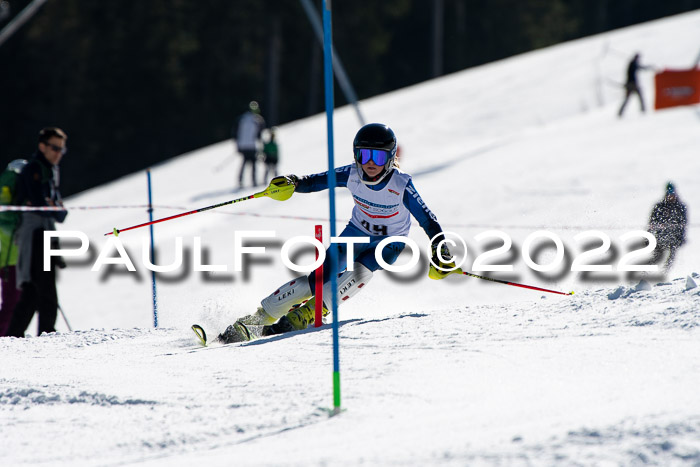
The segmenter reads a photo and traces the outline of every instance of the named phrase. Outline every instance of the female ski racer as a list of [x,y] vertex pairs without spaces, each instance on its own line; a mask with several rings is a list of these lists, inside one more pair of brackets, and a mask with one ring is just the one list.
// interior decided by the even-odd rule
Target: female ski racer
[[[442,230],[435,216],[425,204],[414,187],[411,176],[399,169],[396,159],[397,140],[393,131],[385,124],[371,123],[362,127],[356,135],[353,144],[354,163],[336,169],[336,186],[349,188],[355,203],[350,221],[339,237],[369,237],[369,243],[354,243],[353,271],[347,268],[346,244],[338,243],[338,271],[342,271],[337,280],[337,295],[339,304],[353,296],[372,279],[374,271],[382,269],[375,258],[375,250],[380,241],[389,236],[408,236],[412,214],[432,241],[432,263],[445,268],[455,267],[450,254],[443,240]],[[315,286],[315,274],[296,278],[280,287],[262,301],[256,313],[244,317],[228,327],[218,338],[223,343],[246,341],[257,335],[269,335],[303,329],[314,321],[315,299],[312,293]],[[299,193],[309,193],[328,189],[328,172],[300,177],[292,175],[272,179],[271,186],[284,186]],[[324,317],[328,312],[331,294],[330,269],[330,255],[326,254],[323,272]],[[405,246],[404,242],[393,242],[383,248],[382,257],[387,264],[393,264]],[[430,278],[439,279],[449,275],[431,265]],[[253,332],[253,326],[262,327],[261,331]]]

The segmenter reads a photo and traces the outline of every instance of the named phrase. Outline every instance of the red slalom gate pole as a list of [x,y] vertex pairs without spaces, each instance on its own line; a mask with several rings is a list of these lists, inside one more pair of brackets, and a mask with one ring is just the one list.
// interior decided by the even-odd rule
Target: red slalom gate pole
[[[315,270],[315,319],[314,323],[315,327],[320,327],[322,324],[323,296],[323,263]],[[322,229],[322,225],[315,225],[315,238],[322,243],[323,242]],[[318,250],[316,253],[316,260],[319,256]]]

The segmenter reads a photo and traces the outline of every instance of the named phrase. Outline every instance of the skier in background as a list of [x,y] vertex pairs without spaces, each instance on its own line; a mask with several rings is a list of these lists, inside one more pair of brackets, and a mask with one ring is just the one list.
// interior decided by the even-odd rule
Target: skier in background
[[626,92],[624,100],[619,110],[618,115],[621,118],[629,99],[632,94],[636,94],[639,99],[642,112],[645,112],[645,106],[643,97],[637,79],[637,71],[641,69],[650,69],[651,67],[639,64],[640,54],[636,53],[628,65],[626,82],[624,86]]
[[238,151],[243,157],[243,161],[240,168],[239,177],[239,186],[243,185],[244,172],[247,165],[251,165],[251,174],[252,186],[257,186],[256,169],[256,159],[258,148],[261,143],[261,133],[265,126],[265,122],[263,118],[260,114],[260,108],[256,101],[249,102],[249,110],[240,117],[237,125],[232,132],[236,142]]
[[273,177],[277,177],[277,166],[279,159],[279,149],[276,137],[277,127],[271,127],[268,132],[268,140],[264,143],[263,148],[264,160],[266,168],[265,175],[263,181],[269,180]]
[[[339,237],[366,237],[369,243],[355,243],[352,270],[347,267],[347,244],[338,243],[338,266],[337,291],[330,290],[330,255],[325,256],[323,281],[324,317],[328,312],[331,294],[336,292],[339,303],[352,297],[372,278],[374,271],[381,269],[375,257],[375,249],[380,241],[390,236],[408,236],[412,215],[432,240],[433,263],[447,269],[455,265],[444,241],[444,236],[435,216],[425,204],[414,187],[411,176],[398,168],[396,161],[397,141],[393,131],[386,125],[374,123],[363,126],[357,133],[353,143],[354,163],[336,169],[336,186],[349,188],[355,203],[351,219]],[[301,276],[283,285],[263,300],[256,313],[240,319],[219,336],[220,342],[229,343],[251,340],[253,325],[262,326],[261,335],[270,335],[303,329],[314,321],[315,299],[312,292],[315,286],[315,273],[307,276]],[[277,177],[271,181],[273,185],[302,193],[310,193],[328,189],[328,172],[300,177],[293,175]],[[383,249],[382,256],[385,262],[392,265],[406,245],[402,242],[392,242]],[[430,278],[441,279],[449,274],[436,268],[431,263]]]
[[656,264],[662,257],[665,250],[669,251],[665,264],[665,270],[668,271],[674,262],[676,251],[685,241],[685,234],[687,223],[687,208],[685,204],[680,201],[673,183],[669,182],[666,188],[666,193],[662,201],[656,204],[653,209],[650,218],[648,231],[656,237],[657,241],[657,245],[653,253],[652,260],[652,264]]

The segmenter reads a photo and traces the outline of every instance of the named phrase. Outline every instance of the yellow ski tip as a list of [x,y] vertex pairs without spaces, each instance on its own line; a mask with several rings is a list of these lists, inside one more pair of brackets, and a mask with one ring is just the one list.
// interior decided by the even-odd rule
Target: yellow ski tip
[[201,326],[195,324],[191,326],[192,330],[193,330],[202,346],[207,346],[206,338],[206,334],[204,330]]

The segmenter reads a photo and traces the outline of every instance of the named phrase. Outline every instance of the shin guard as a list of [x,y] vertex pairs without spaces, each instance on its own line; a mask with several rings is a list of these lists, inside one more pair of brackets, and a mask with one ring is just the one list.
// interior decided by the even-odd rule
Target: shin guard
[[266,313],[276,320],[285,315],[293,306],[302,302],[308,299],[313,295],[308,284],[308,278],[305,276],[301,276],[285,284],[269,296],[262,300],[261,304]]
[[[342,303],[358,293],[360,289],[366,285],[373,276],[373,272],[360,263],[355,261],[353,271],[344,271],[338,278],[337,283],[338,291],[337,289],[338,304]],[[330,281],[324,284],[323,293],[324,304],[330,307],[331,301],[331,290]]]

